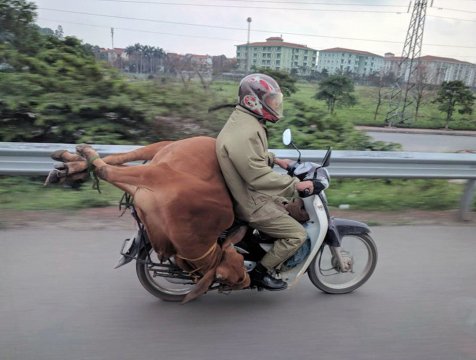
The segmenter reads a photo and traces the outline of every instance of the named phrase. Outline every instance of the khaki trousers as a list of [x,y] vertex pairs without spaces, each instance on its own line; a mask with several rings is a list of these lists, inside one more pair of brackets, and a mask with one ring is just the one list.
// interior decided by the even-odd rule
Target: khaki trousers
[[307,239],[307,233],[302,225],[297,221],[285,213],[281,213],[281,214],[270,219],[266,219],[251,221],[249,222],[250,226],[267,235],[277,239],[274,243],[273,248],[265,255],[261,261],[262,265],[269,270],[271,270],[280,265],[295,253]]

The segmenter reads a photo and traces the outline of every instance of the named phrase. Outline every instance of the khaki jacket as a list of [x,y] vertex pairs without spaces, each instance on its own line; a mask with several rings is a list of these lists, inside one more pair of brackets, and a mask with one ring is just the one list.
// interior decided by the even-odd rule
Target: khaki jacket
[[217,155],[220,166],[227,185],[234,199],[235,207],[235,215],[240,219],[250,222],[266,221],[287,212],[282,205],[282,197],[289,198],[296,195],[295,184],[299,180],[286,175],[280,175],[272,170],[274,154],[268,151],[268,143],[265,129],[259,121],[244,108],[237,106],[224,126],[217,138]]

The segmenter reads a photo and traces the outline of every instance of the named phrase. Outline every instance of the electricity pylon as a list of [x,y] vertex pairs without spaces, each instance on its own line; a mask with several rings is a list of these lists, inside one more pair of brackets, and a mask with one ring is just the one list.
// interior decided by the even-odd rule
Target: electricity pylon
[[[415,87],[416,77],[415,77],[418,65],[418,60],[421,54],[425,20],[428,0],[417,0],[414,1],[411,19],[407,32],[401,58],[399,59],[396,80],[393,86],[389,104],[389,109],[386,115],[385,122],[390,127],[394,125],[403,123],[414,116],[414,101],[415,97],[413,93]],[[434,3],[432,0],[430,6]],[[413,109],[412,113],[409,112]]]

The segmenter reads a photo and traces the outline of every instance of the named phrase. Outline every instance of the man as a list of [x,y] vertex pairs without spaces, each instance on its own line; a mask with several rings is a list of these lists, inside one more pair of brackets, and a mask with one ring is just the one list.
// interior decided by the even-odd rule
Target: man
[[279,202],[278,198],[295,196],[297,191],[308,190],[313,193],[313,181],[302,181],[287,175],[279,175],[271,169],[274,164],[286,169],[292,160],[286,159],[279,159],[268,151],[266,128],[266,122],[276,123],[282,116],[282,93],[276,81],[269,76],[262,74],[251,74],[242,79],[239,86],[239,102],[217,138],[217,157],[227,185],[233,197],[236,217],[247,222],[254,228],[263,233],[276,239],[273,247],[263,258],[250,275],[254,283],[270,290],[282,290],[288,286],[285,282],[272,276],[268,273],[292,256],[306,240],[307,234],[302,225],[290,216]]

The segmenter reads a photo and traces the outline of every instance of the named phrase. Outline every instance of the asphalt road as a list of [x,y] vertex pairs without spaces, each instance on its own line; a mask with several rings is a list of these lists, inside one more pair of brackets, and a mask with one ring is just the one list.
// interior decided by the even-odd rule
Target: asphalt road
[[366,132],[366,134],[370,136],[375,140],[387,142],[393,142],[401,144],[403,151],[418,152],[450,152],[467,151],[469,150],[476,151],[476,136],[459,136],[451,135],[429,134],[415,134],[386,132]]
[[45,360],[216,359],[220,360],[255,359],[385,360],[389,359],[476,360],[476,238],[474,226],[396,226],[373,228],[373,235],[379,249],[379,263],[373,277],[360,289],[348,295],[327,295],[314,288],[306,276],[296,288],[278,293],[243,291],[227,295],[211,293],[187,305],[161,302],[147,293],[137,281],[134,266],[129,265],[117,270],[112,269],[118,257],[118,249],[129,231],[123,230],[76,231],[52,227],[0,231],[0,360]]

